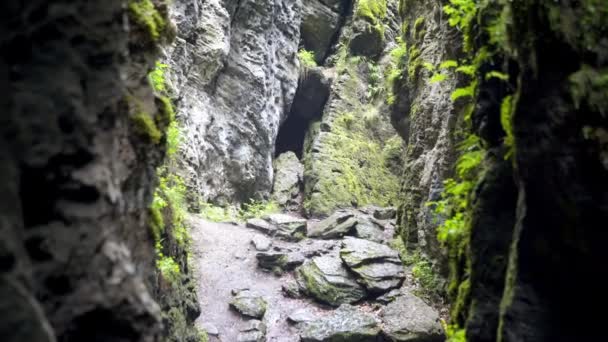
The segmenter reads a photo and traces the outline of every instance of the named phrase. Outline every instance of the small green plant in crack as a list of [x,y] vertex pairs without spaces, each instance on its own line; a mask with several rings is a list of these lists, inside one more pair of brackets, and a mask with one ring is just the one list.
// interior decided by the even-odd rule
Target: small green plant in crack
[[300,49],[298,53],[298,58],[300,62],[300,65],[306,68],[312,68],[317,67],[317,63],[315,57],[314,52],[306,50],[307,49]]

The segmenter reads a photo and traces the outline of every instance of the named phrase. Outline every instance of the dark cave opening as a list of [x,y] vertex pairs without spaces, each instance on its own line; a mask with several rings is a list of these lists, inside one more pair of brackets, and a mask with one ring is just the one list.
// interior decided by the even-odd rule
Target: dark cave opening
[[329,97],[330,81],[320,68],[315,68],[301,73],[298,86],[291,109],[290,114],[280,127],[275,145],[275,157],[287,151],[293,151],[300,160],[302,158],[304,142],[310,123],[321,119],[325,105]]
[[302,158],[304,142],[307,130],[311,120],[310,118],[306,118],[296,115],[290,115],[280,127],[275,146],[275,157],[276,157],[285,152],[292,151],[297,155],[298,159]]

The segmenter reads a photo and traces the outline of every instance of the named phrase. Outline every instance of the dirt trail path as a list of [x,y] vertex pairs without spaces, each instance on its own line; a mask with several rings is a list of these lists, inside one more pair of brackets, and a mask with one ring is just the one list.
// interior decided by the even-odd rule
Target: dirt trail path
[[[268,303],[268,307],[264,320],[268,328],[267,341],[284,342],[294,342],[299,341],[297,331],[286,322],[286,317],[298,308],[309,308],[316,311],[323,310],[308,301],[288,298],[282,295],[281,286],[289,275],[280,278],[272,274],[259,270],[255,256],[257,252],[251,244],[252,237],[261,234],[249,228],[227,224],[208,222],[197,216],[191,216],[189,220],[191,227],[191,233],[193,240],[193,255],[198,274],[198,292],[205,295],[199,296],[202,313],[197,322],[201,326],[206,323],[210,323],[217,328],[220,334],[219,339],[213,337],[210,341],[235,342],[240,329],[247,320],[230,309],[228,303],[232,299],[231,290],[235,289],[248,288],[262,295]],[[290,244],[282,242],[282,247]]]

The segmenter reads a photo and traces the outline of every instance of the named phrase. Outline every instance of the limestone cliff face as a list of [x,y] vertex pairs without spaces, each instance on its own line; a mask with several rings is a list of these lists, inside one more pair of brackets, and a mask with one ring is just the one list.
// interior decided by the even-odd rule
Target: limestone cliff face
[[[2,98],[0,166],[3,198],[0,202],[0,314],[3,320],[0,330],[1,341],[156,341],[160,333],[160,309],[149,294],[154,265],[154,246],[147,224],[147,213],[155,183],[155,168],[163,158],[164,129],[168,123],[166,113],[158,108],[146,77],[156,57],[158,44],[170,35],[170,26],[166,21],[167,9],[159,2],[131,1],[128,8],[120,1],[61,2],[57,1],[3,1],[0,5],[2,19],[0,32],[2,87],[4,94]],[[154,16],[153,26],[143,16]]]
[[448,25],[440,3],[432,4],[414,1],[403,1],[401,12],[402,28],[401,35],[408,48],[401,65],[402,74],[397,79],[394,86],[395,102],[391,108],[391,120],[407,144],[398,216],[399,232],[410,250],[418,248],[433,259],[442,259],[443,252],[439,247],[436,230],[437,222],[431,208],[427,206],[427,202],[438,200],[443,189],[443,181],[452,176],[457,144],[462,138],[457,132],[462,120],[461,115],[462,105],[453,102],[450,98],[451,94],[463,82],[458,75],[453,75],[440,82],[430,82],[433,76],[445,71],[440,66],[443,61],[458,59],[461,44],[455,33]]
[[251,198],[267,198],[272,188],[274,143],[281,123],[289,112],[297,85],[298,75],[297,52],[300,34],[301,2],[296,0],[231,1],[227,0],[196,1],[176,0],[171,9],[171,16],[178,26],[177,40],[165,55],[179,120],[182,124],[184,143],[182,150],[183,175],[190,189],[203,200],[224,204],[231,202],[243,202]]
[[[391,125],[388,108],[389,95],[388,74],[394,63],[390,55],[395,48],[399,30],[396,1],[379,2],[377,10],[368,14],[365,0],[352,3],[343,2],[343,8],[353,8],[345,17],[333,50],[324,65],[306,72],[296,96],[296,106],[302,93],[306,96],[306,89],[317,83],[317,79],[322,79],[323,87],[318,87],[317,98],[325,101],[315,114],[312,107],[304,107],[307,111],[294,107],[293,115],[306,115],[311,119],[303,150],[305,199],[304,204],[306,213],[312,216],[325,216],[340,208],[373,205],[390,206],[396,202],[401,164],[402,142]],[[325,49],[314,50],[316,56],[322,55]],[[305,47],[307,42],[307,31],[303,31]],[[309,48],[317,48],[312,43]]]

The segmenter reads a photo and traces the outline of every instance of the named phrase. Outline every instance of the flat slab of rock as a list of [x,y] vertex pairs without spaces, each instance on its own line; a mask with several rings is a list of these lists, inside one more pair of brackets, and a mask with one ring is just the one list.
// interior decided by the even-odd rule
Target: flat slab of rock
[[289,271],[294,269],[298,266],[304,263],[305,259],[304,254],[297,252],[285,252],[279,251],[277,252],[265,252],[257,253],[256,257],[258,261],[258,266],[263,269],[280,273],[284,271]]
[[423,302],[420,298],[408,293],[404,293],[386,306],[381,315],[383,322],[384,332],[391,340],[396,342],[415,341],[427,342],[444,341],[445,337],[440,321],[439,313]]
[[340,256],[349,269],[356,274],[357,281],[365,287],[370,293],[384,293],[401,285],[405,278],[404,268],[399,257],[398,252],[385,245],[362,239],[348,237],[343,240],[340,252]]
[[271,224],[264,220],[258,218],[254,218],[246,221],[246,227],[250,228],[255,229],[265,234],[272,236],[276,233],[277,228]]
[[317,223],[309,229],[308,236],[310,237],[324,239],[332,239],[339,238],[351,232],[357,223],[357,220],[352,212],[344,211],[340,211],[333,214],[327,218]]
[[313,313],[308,309],[299,309],[291,313],[287,318],[288,322],[293,324],[297,324],[307,322],[313,321],[317,318],[314,313]]
[[330,315],[322,317],[316,320],[304,323],[302,329],[300,336],[302,342],[332,342],[336,341],[363,342],[374,342],[378,341],[380,329],[376,320],[371,314],[362,312],[350,305],[342,305]]
[[386,241],[384,227],[373,222],[373,221],[365,219],[360,217],[354,229],[354,236],[363,239],[369,240],[375,242],[381,243]]
[[285,214],[270,214],[265,218],[270,225],[276,227],[275,236],[284,239],[288,241],[298,241],[302,239],[307,236],[307,219],[300,218]]
[[244,316],[261,319],[264,315],[266,311],[267,307],[267,303],[262,297],[257,295],[249,290],[237,290],[233,291],[234,295],[233,299],[229,303],[230,307]]
[[262,322],[258,320],[249,320],[245,325],[245,326],[240,329],[240,333],[237,337],[237,342],[264,342],[266,339],[266,335],[267,329],[266,325]]
[[355,281],[353,280],[339,257],[333,256],[320,256],[308,261],[303,265],[297,269],[297,275],[298,283],[302,291],[312,297],[321,302],[334,306],[338,306],[345,303],[353,303],[363,299],[366,295],[365,289]]
[[257,251],[267,251],[270,249],[272,242],[271,240],[263,236],[257,235],[253,237],[251,242],[254,247]]

